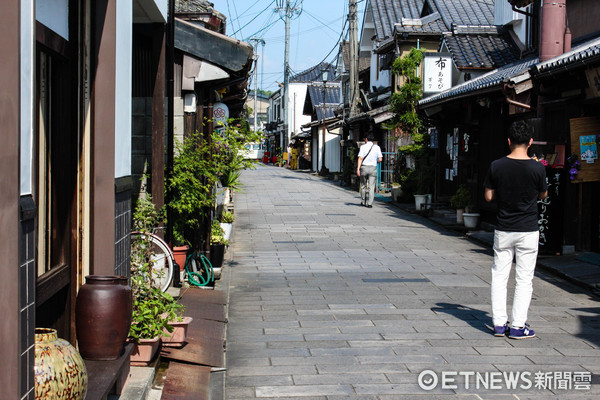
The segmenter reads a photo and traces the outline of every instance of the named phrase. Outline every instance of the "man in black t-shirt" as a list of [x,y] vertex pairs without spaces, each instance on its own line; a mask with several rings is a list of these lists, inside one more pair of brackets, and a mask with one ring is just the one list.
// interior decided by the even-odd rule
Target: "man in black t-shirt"
[[[493,162],[484,181],[486,201],[498,200],[497,227],[494,233],[494,262],[492,268],[491,301],[495,336],[508,336],[513,339],[521,339],[535,337],[535,333],[526,323],[528,310],[533,291],[532,281],[537,259],[539,236],[537,199],[544,199],[547,195],[546,175],[544,166],[528,156],[527,151],[533,141],[530,128],[523,120],[512,124],[510,128],[508,142],[511,151],[509,155]],[[514,255],[516,259],[516,282],[512,312],[512,322],[509,328],[506,308],[507,284]]]

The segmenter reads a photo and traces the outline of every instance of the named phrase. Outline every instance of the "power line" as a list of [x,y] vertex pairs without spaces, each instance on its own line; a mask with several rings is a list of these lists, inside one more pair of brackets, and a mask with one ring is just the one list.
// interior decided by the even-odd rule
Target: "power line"
[[320,24],[325,27],[331,30],[332,31],[336,34],[339,32],[329,26],[330,23],[337,22],[337,21],[342,18],[337,18],[337,19],[329,23],[325,21],[319,19],[307,10],[304,10],[306,14],[312,18]]
[[252,22],[259,16],[265,12],[265,11],[271,7],[271,5],[276,1],[274,0],[270,3],[270,4],[253,18],[247,23],[242,27],[240,28],[235,32],[234,31],[234,35],[242,29],[249,25]]

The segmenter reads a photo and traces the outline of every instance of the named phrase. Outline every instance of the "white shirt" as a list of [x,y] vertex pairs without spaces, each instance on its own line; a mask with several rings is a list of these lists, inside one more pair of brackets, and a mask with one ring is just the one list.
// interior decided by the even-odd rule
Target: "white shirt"
[[370,166],[376,166],[379,158],[382,158],[382,154],[381,150],[379,146],[372,142],[368,142],[361,146],[359,152],[358,157],[362,157],[363,161],[361,165]]

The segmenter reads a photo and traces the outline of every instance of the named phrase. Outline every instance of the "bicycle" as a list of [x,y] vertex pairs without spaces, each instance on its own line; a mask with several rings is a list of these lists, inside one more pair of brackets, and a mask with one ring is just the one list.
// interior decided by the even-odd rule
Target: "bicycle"
[[173,278],[175,262],[173,253],[168,245],[164,240],[154,233],[149,233],[134,231],[130,235],[132,244],[139,243],[142,247],[147,243],[152,247],[146,251],[150,256],[152,264],[152,270],[148,278],[152,285],[159,288],[165,293],[170,286]]

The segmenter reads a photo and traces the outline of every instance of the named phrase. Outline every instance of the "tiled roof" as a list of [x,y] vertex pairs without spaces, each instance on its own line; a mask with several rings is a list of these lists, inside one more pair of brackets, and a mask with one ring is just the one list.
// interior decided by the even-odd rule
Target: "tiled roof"
[[322,105],[315,107],[317,120],[320,120],[327,119],[335,117],[334,110],[338,109],[340,105],[334,104],[326,104],[324,109],[325,113],[325,118],[323,118],[323,109]]
[[[341,103],[341,96],[339,84],[337,85],[332,85],[328,84],[325,89],[325,118],[329,118],[334,116],[333,110],[339,107]],[[318,119],[322,119],[323,113],[323,85],[316,83],[308,86],[308,95],[313,108],[317,112]]]
[[494,0],[430,0],[435,4],[437,9],[449,30],[452,23],[459,25],[490,25],[494,24]]
[[332,64],[326,63],[322,63],[317,65],[299,73],[290,77],[290,82],[307,82],[322,81],[322,69],[326,67],[328,71],[328,80],[330,81],[335,80],[335,68]]
[[419,19],[425,0],[371,0],[371,8],[377,37],[381,40],[385,38],[389,38],[393,36],[394,28],[394,24],[401,21],[402,18]]
[[600,38],[597,38],[583,43],[575,47],[570,51],[559,56],[541,63],[540,63],[533,68],[533,72],[544,73],[549,73],[559,68],[567,67],[595,57],[600,57]]
[[[341,44],[342,53],[343,57],[344,64],[346,69],[349,70],[350,60],[350,50],[349,41],[344,40]],[[370,67],[370,56],[364,56],[359,58],[359,72],[364,70]]]
[[495,26],[455,26],[452,33],[445,34],[444,41],[448,47],[452,56],[454,62],[458,68],[493,69],[517,61],[520,55],[520,51],[508,33],[503,27]]
[[209,13],[214,12],[213,3],[205,0],[175,0],[175,13]]
[[421,100],[418,104],[422,105],[449,98],[497,86],[503,83],[505,79],[509,78],[529,69],[540,60],[536,57],[532,57],[504,66],[472,80],[459,85],[440,93]]
[[[323,85],[318,83],[308,85],[308,90],[313,107],[323,104]],[[339,84],[335,85],[327,84],[325,91],[325,103],[328,104],[336,104],[336,105],[341,103],[340,96],[340,89]]]
[[450,31],[452,24],[471,25],[492,25],[494,21],[494,0],[371,0],[371,7],[377,38],[381,40],[392,37],[395,29],[399,32],[416,33],[440,33]]

